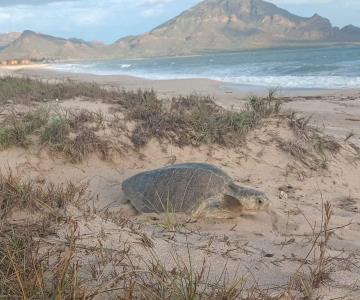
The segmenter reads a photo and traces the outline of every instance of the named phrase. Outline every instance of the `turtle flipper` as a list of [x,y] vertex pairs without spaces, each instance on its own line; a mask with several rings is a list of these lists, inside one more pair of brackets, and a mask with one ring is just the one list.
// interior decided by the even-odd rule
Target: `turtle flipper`
[[233,218],[233,214],[223,206],[224,202],[223,195],[218,195],[213,197],[212,197],[202,202],[198,208],[193,213],[193,217],[196,218],[204,218],[225,219],[231,219]]

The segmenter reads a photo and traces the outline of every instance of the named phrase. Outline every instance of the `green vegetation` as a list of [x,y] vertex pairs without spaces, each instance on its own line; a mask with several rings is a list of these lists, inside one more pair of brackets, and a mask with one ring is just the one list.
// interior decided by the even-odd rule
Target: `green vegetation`
[[298,118],[294,114],[284,115],[281,110],[281,101],[275,97],[275,90],[270,90],[266,98],[251,97],[242,110],[228,110],[216,104],[212,98],[198,95],[182,96],[162,101],[153,90],[128,91],[105,88],[97,84],[68,81],[51,83],[25,78],[4,77],[0,81],[0,101],[15,100],[22,102],[37,101],[83,97],[90,99],[99,99],[111,105],[116,115],[106,119],[103,113],[84,110],[55,110],[40,108],[33,109],[26,113],[11,112],[1,123],[0,132],[0,147],[4,149],[13,146],[29,147],[33,136],[39,137],[40,145],[48,147],[52,153],[62,154],[73,163],[80,162],[91,153],[98,153],[104,159],[109,158],[112,147],[116,144],[115,140],[100,134],[100,130],[111,130],[116,137],[128,137],[130,142],[127,146],[121,140],[121,147],[134,147],[139,149],[147,145],[153,139],[174,144],[180,147],[188,146],[215,145],[222,147],[236,147],[243,143],[249,131],[263,124],[265,119],[272,118],[287,120],[288,126],[294,133],[294,139],[288,140],[276,139],[280,148],[307,167],[314,169],[327,169],[329,160],[327,155],[340,151],[340,145],[333,139],[324,135],[318,130],[309,125],[311,118]]
[[72,163],[77,163],[82,161],[86,157],[92,153],[96,153],[100,154],[101,158],[105,160],[109,157],[110,149],[110,142],[99,137],[95,133],[95,132],[88,128],[87,128],[80,131],[73,139],[69,138],[64,139],[58,143],[52,143],[49,145],[51,150],[57,153],[61,153],[65,155]]
[[96,133],[101,127],[103,120],[102,114],[88,111],[54,111],[41,107],[26,113],[22,113],[12,112],[6,119],[1,122],[0,135],[0,148],[5,149],[14,146],[28,147],[31,143],[31,137],[38,137],[40,145],[49,147],[50,152],[62,154],[73,163],[80,162],[91,153],[99,153],[102,159],[107,159],[110,151],[110,142],[99,137]]
[[46,124],[41,132],[41,143],[57,144],[64,143],[69,134],[71,129],[69,123],[67,119],[60,115],[56,115],[48,120],[47,124]]
[[[267,118],[280,112],[280,103],[271,91],[265,99],[252,97],[244,109],[240,111],[230,111],[216,105],[212,98],[195,95],[174,98],[168,101],[160,100],[154,91],[122,91],[106,89],[96,84],[80,83],[69,81],[50,83],[32,79],[4,77],[0,81],[0,101],[15,100],[22,102],[62,99],[68,99],[81,96],[92,99],[101,99],[106,102],[113,104],[115,109],[123,114],[125,121],[136,125],[128,134],[133,145],[137,148],[143,147],[152,139],[170,142],[179,146],[211,144],[216,144],[222,146],[237,146],[244,138],[246,134],[260,123],[262,119]],[[74,162],[79,161],[89,153],[96,151],[101,153],[102,157],[107,157],[109,144],[95,134],[100,129],[106,127],[104,116],[100,113],[95,113],[84,110],[78,111],[53,112],[42,108],[26,114],[14,114],[11,120],[7,119],[2,122],[2,128],[0,132],[0,144],[3,149],[12,146],[28,146],[30,135],[39,135],[41,144],[49,146],[52,150],[63,153]],[[75,134],[75,138],[68,137]]]
[[[140,237],[141,255],[135,255],[131,247],[137,247],[135,242],[124,243],[124,249],[106,248],[98,238],[99,244],[88,246],[79,239],[79,223],[101,217],[89,207],[86,186],[71,183],[57,185],[45,182],[26,180],[10,172],[0,174],[0,298],[11,299],[96,299],[100,297],[131,300],[142,299],[200,300],[204,299],[225,300],[276,300],[286,294],[290,298],[311,299],[317,289],[329,282],[337,258],[331,257],[328,245],[334,230],[329,227],[332,211],[330,204],[324,205],[320,231],[317,226],[312,227],[313,239],[308,256],[300,260],[301,264],[289,281],[288,286],[279,287],[270,292],[262,287],[254,280],[240,276],[229,278],[226,267],[215,277],[210,267],[205,260],[202,266],[195,266],[190,255],[190,247],[185,258],[177,251],[171,252],[171,259],[165,263],[156,253],[155,242],[144,233],[138,225],[128,220],[119,223],[120,232]],[[272,90],[266,98],[251,97],[243,109],[238,111],[228,110],[216,105],[212,98],[195,95],[164,100],[160,100],[154,91],[119,91],[104,88],[95,84],[78,83],[71,81],[52,83],[20,78],[2,78],[0,82],[0,103],[9,104],[8,100],[28,104],[32,108],[25,112],[23,107],[6,114],[0,121],[0,148],[5,149],[12,146],[28,147],[33,143],[63,156],[73,163],[80,162],[92,153],[100,154],[103,159],[108,158],[116,140],[114,130],[118,131],[126,147],[135,146],[138,150],[153,139],[181,146],[217,145],[221,147],[237,147],[251,130],[264,124],[270,118],[282,121],[293,131],[293,140],[277,140],[279,148],[310,168],[326,168],[328,164],[328,154],[338,152],[341,146],[311,127],[308,119],[281,114],[281,104]],[[102,113],[85,110],[70,110],[40,106],[37,101],[70,99],[75,97],[86,97],[90,99],[101,99],[111,105],[116,113],[113,118],[105,117]],[[169,199],[164,199],[165,217],[160,223],[167,234],[175,234],[179,230],[190,231],[178,219]],[[13,215],[24,212],[24,219],[14,221]],[[61,238],[57,235],[59,228],[67,232]],[[69,226],[73,227],[72,231],[66,230]],[[107,233],[101,229],[101,235]]]
[[28,103],[32,101],[39,102],[55,100],[64,100],[82,96],[92,99],[112,99],[118,97],[119,93],[109,91],[94,83],[85,83],[73,81],[71,80],[46,82],[42,80],[19,77],[8,77],[0,77],[0,103],[3,103],[9,100],[19,103]]
[[11,146],[19,146],[26,147],[30,144],[29,136],[46,124],[49,116],[47,111],[43,109],[32,111],[24,114],[20,114],[14,111],[10,113],[7,117],[2,123],[0,129],[0,148],[7,148]]
[[244,138],[246,134],[260,123],[262,119],[267,118],[280,112],[280,102],[275,98],[273,93],[269,93],[268,97],[264,99],[254,97],[250,99],[248,104],[244,110],[240,111],[229,111],[219,106],[209,97],[194,95],[183,97],[174,98],[167,102],[159,100],[153,91],[138,91],[137,93],[131,92],[126,93],[126,97],[119,103],[125,107],[124,113],[128,121],[135,121],[137,125],[131,134],[131,140],[136,147],[141,147],[147,144],[153,138],[161,140],[167,140],[179,146],[199,146],[203,144],[216,144],[222,146],[237,146]]

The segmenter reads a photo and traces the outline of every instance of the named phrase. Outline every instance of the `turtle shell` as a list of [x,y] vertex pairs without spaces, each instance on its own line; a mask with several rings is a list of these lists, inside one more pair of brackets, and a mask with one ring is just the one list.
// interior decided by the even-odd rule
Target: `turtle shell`
[[208,164],[192,163],[182,164],[174,165],[151,171],[140,173],[124,181],[122,187],[125,196],[139,212],[148,213],[154,212],[158,213],[165,212],[190,212],[198,208],[203,201],[212,197],[223,193],[227,186],[232,180],[230,177],[217,167]]

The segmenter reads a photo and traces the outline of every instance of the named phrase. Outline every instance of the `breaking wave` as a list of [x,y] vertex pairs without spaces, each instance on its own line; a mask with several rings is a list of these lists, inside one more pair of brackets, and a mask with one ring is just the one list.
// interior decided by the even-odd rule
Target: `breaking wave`
[[52,68],[62,72],[81,73],[87,73],[99,75],[126,75],[159,80],[176,79],[205,78],[237,85],[246,85],[287,88],[289,89],[296,88],[342,89],[360,88],[360,47],[350,48],[325,48],[251,51],[229,54],[219,54],[189,57],[153,59],[130,60],[89,61],[85,62],[54,64]]

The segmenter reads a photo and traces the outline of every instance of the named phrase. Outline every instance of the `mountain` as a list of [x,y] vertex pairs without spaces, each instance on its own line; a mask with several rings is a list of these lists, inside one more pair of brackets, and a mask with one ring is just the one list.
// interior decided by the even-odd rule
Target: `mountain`
[[194,7],[149,32],[142,35],[118,40],[114,46],[123,56],[138,56],[142,57],[155,56],[187,55],[218,51],[234,51],[246,49],[262,48],[343,42],[360,42],[360,29],[352,26],[341,29],[332,26],[329,20],[316,14],[309,18],[297,16],[271,3],[260,0],[205,0]]
[[107,52],[107,48],[104,44],[86,42],[80,39],[67,39],[59,38],[30,31],[24,31],[19,37],[4,48],[0,53],[0,58],[4,59],[15,58],[19,59],[23,58],[27,58],[35,60],[48,59],[79,59],[96,58],[105,56]]
[[212,52],[236,51],[250,49],[320,45],[327,45],[339,43],[360,43],[360,28],[350,25],[343,28],[333,27],[329,20],[316,14],[308,18],[295,15],[268,2],[260,0],[205,0],[176,17],[146,33],[136,36],[130,36],[120,39],[111,45],[105,45],[98,42],[88,42],[78,39],[68,39],[58,38],[30,31],[26,31],[0,51],[0,58],[63,59],[118,58],[150,57],[191,55]]
[[2,48],[6,46],[18,38],[21,34],[22,33],[15,32],[12,32],[8,33],[0,34],[0,48]]
[[340,30],[341,35],[340,33],[338,37],[339,39],[340,40],[347,42],[345,41],[353,41],[360,42],[360,28],[352,25],[349,25],[344,27]]

